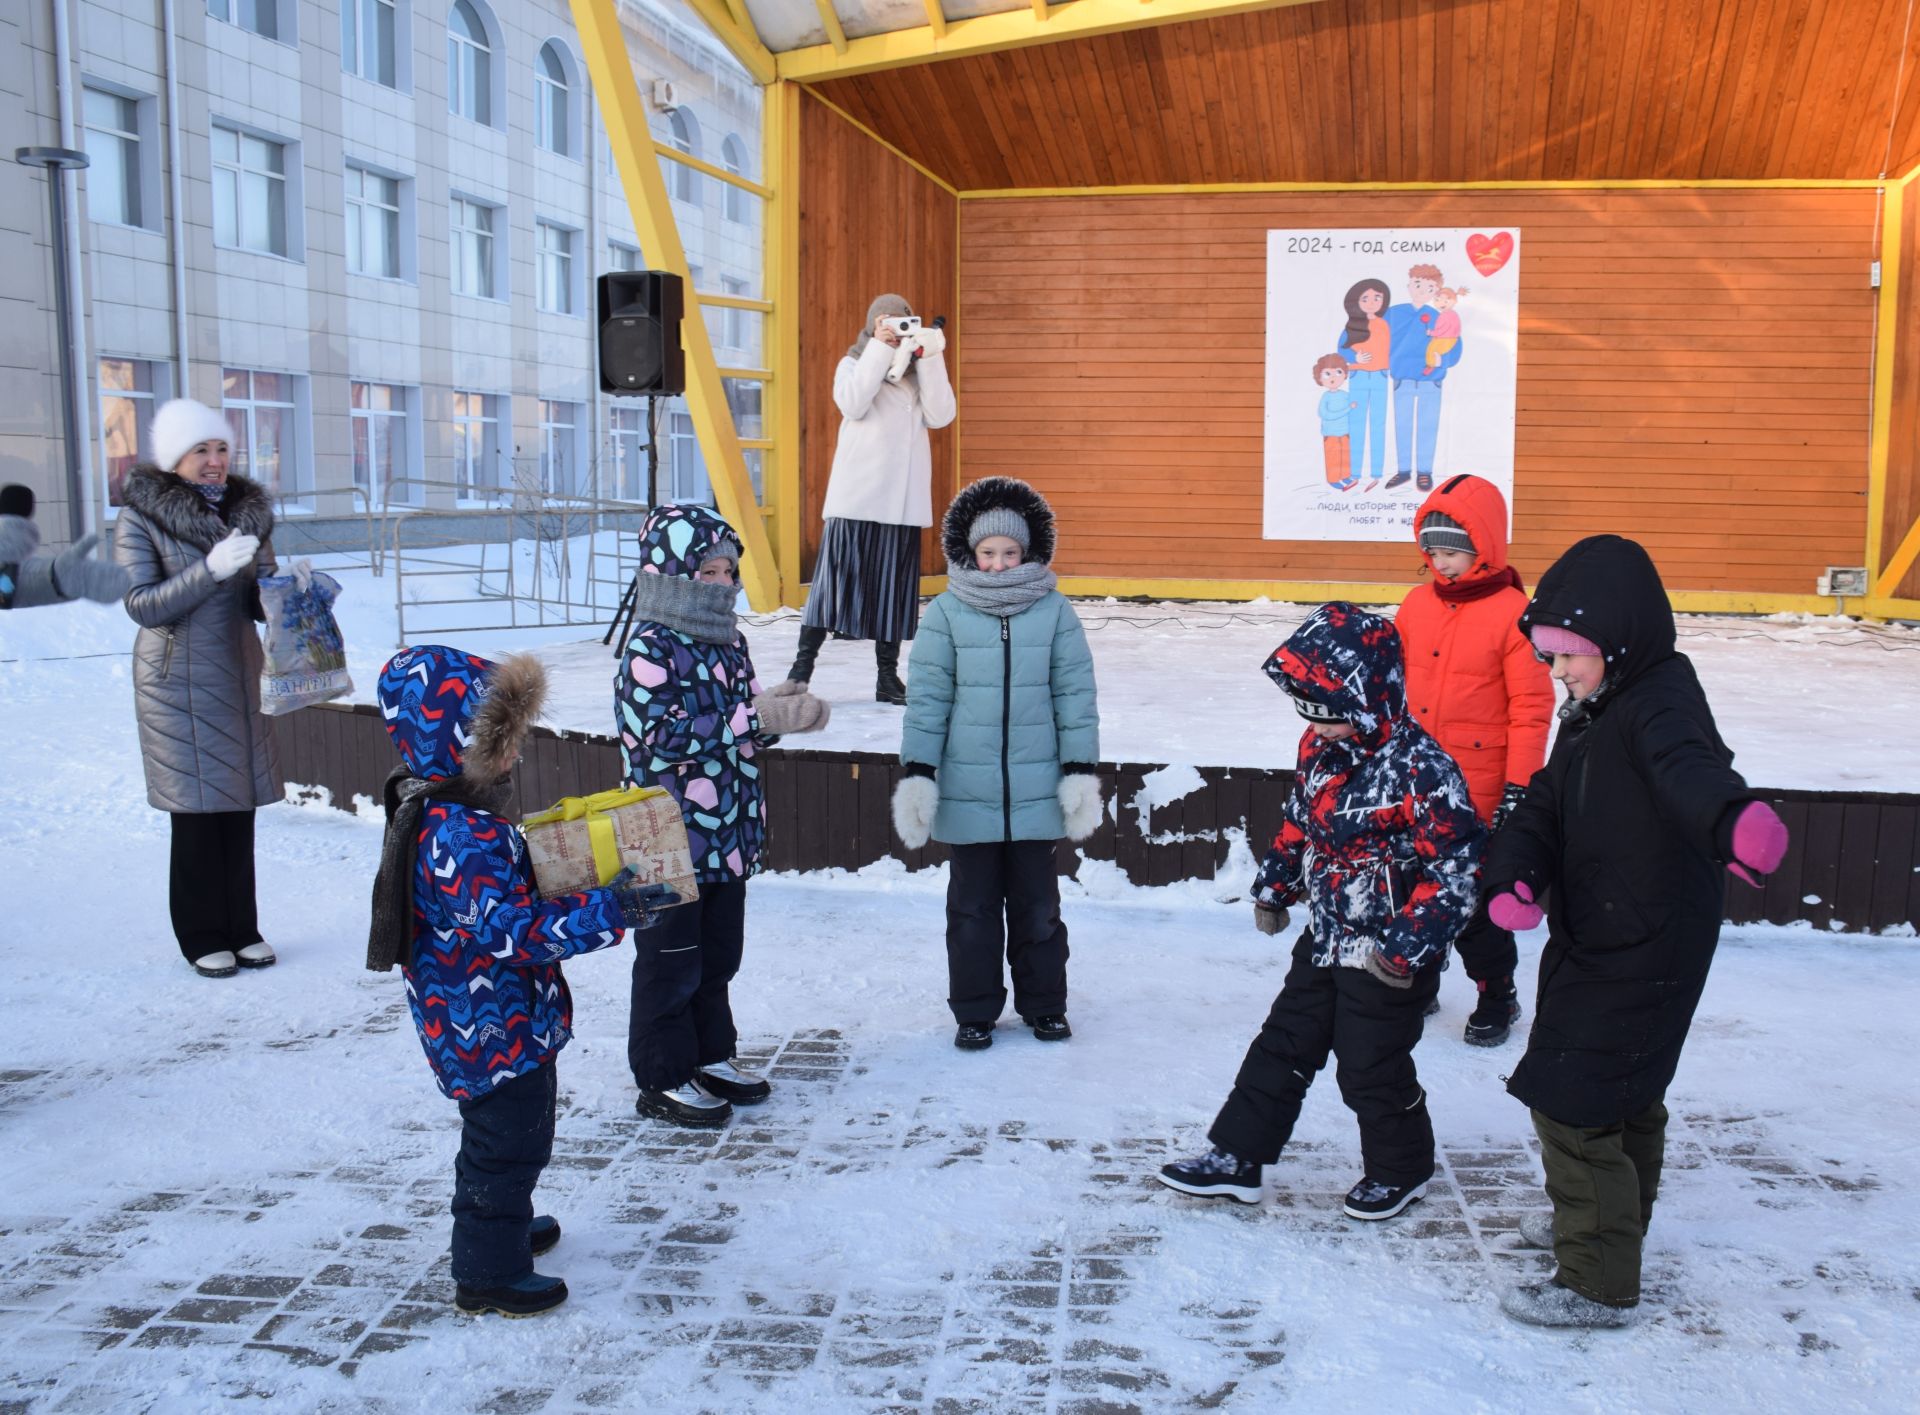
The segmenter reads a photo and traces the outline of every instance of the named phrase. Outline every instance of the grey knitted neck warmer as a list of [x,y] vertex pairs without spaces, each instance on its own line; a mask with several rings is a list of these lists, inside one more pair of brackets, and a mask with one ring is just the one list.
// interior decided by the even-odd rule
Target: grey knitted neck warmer
[[984,613],[1002,617],[1018,614],[1055,589],[1058,578],[1047,564],[1030,562],[999,572],[989,572],[959,563],[950,563],[948,569],[948,587],[965,604]]
[[643,572],[635,577],[636,597],[635,620],[657,622],[701,642],[729,645],[737,639],[736,610],[738,586],[710,584],[690,578]]

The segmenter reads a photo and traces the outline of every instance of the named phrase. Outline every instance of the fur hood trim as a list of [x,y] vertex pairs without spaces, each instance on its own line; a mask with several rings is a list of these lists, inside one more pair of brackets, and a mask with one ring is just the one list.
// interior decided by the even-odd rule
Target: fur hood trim
[[176,474],[149,464],[140,464],[126,480],[123,504],[140,513],[161,531],[186,544],[208,551],[234,529],[266,541],[275,523],[270,496],[261,484],[243,476],[229,474],[218,515],[189,483]]
[[1014,478],[990,477],[967,486],[954,498],[942,521],[942,549],[948,563],[973,564],[968,538],[969,528],[980,515],[991,509],[1003,507],[1018,513],[1028,525],[1030,545],[1023,558],[1026,563],[1051,564],[1055,551],[1055,518],[1045,498],[1029,484]]
[[548,692],[548,680],[540,659],[523,652],[499,659],[484,679],[485,697],[472,719],[461,774],[480,783],[500,780],[510,773],[518,759],[527,736],[541,712]]

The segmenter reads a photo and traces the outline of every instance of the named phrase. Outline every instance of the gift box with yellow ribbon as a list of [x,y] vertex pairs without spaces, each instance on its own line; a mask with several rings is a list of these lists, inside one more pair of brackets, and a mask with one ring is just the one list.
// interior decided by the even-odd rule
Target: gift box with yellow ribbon
[[631,787],[564,799],[551,808],[528,817],[522,824],[539,892],[545,899],[604,885],[629,866],[642,883],[669,885],[679,897],[675,903],[693,902],[699,895],[684,824],[677,803],[661,788]]

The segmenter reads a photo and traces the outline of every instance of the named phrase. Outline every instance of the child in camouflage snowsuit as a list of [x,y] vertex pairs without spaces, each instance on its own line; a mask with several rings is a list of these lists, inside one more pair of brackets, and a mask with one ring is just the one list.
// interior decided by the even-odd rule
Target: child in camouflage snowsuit
[[1320,607],[1269,659],[1264,671],[1288,693],[1308,723],[1281,828],[1259,872],[1254,894],[1256,926],[1269,935],[1284,929],[1287,905],[1305,899],[1309,913],[1283,987],[1210,1131],[1211,1149],[1161,1169],[1161,1181],[1182,1192],[1259,1203],[1263,1166],[1275,1162],[1291,1134],[1312,1079],[1332,1054],[1342,1096],[1359,1121],[1365,1173],[1345,1197],[1344,1212],[1357,1220],[1389,1219],[1423,1196],[1434,1167],[1434,1136],[1412,1055],[1450,943],[1474,911],[1477,869],[1486,834],[1457,763],[1406,713],[1400,640],[1388,620],[1337,601]]

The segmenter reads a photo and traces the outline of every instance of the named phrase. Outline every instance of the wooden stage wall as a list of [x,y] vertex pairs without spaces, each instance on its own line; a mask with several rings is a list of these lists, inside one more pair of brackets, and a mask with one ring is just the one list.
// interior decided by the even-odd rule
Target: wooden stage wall
[[[1420,567],[1413,545],[1261,541],[1266,235],[1270,228],[1463,226],[1522,231],[1514,562],[1530,582],[1575,539],[1603,530],[1646,542],[1672,589],[1809,594],[1825,566],[1863,563],[1876,295],[1867,276],[1874,254],[1876,193],[1857,189],[1561,190],[1555,191],[1249,193],[965,199],[959,203],[960,481],[1003,473],[1035,482],[1061,515],[1060,573],[1075,576],[1412,583]],[[1920,376],[1910,353],[1905,365],[1909,442]],[[1406,258],[1381,274],[1399,291]],[[1910,474],[1903,507],[1920,499]]]

